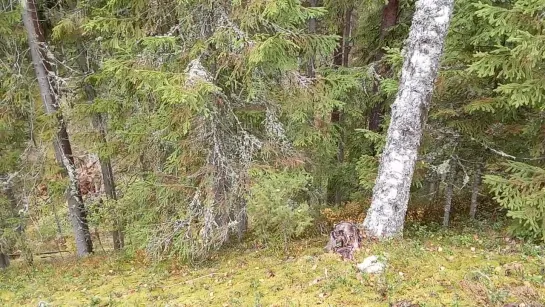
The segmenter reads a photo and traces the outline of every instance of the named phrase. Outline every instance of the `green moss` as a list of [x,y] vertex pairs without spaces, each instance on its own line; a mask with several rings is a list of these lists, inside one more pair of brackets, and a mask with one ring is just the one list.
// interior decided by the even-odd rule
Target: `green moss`
[[289,257],[265,250],[243,250],[232,248],[217,255],[214,260],[194,267],[173,263],[164,263],[151,267],[115,256],[97,255],[80,261],[69,259],[52,263],[39,263],[34,270],[15,265],[0,276],[0,299],[4,305],[35,305],[42,300],[58,306],[135,306],[142,305],[199,306],[311,306],[319,304],[338,306],[348,305],[383,306],[387,303],[405,299],[427,306],[467,306],[480,302],[486,305],[493,306],[508,302],[539,302],[545,300],[544,277],[542,271],[545,266],[543,249],[495,238],[498,234],[491,233],[483,239],[474,237],[468,233],[437,233],[409,237],[404,240],[368,244],[356,254],[356,260],[361,260],[372,254],[385,257],[388,263],[386,274],[379,276],[368,276],[358,273],[353,263],[341,261],[336,255],[322,253],[325,238],[295,242],[291,247]]

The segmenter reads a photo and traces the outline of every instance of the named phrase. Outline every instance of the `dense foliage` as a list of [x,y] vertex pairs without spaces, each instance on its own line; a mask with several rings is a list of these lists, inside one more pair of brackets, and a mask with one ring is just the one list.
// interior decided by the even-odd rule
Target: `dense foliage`
[[[99,232],[123,229],[126,251],[146,250],[151,256],[177,255],[186,259],[198,259],[229,242],[248,236],[261,244],[284,244],[293,238],[330,227],[332,213],[347,205],[362,208],[353,214],[359,218],[369,202],[389,121],[389,107],[396,95],[403,60],[402,51],[414,10],[413,0],[367,1],[309,1],[289,0],[259,1],[165,0],[143,1],[95,0],[67,1],[36,1],[46,43],[42,46],[51,65],[50,77],[68,128],[91,226]],[[409,216],[419,216],[419,222],[440,222],[444,192],[450,177],[454,188],[453,219],[468,219],[471,193],[479,204],[478,219],[489,219],[498,206],[506,208],[518,235],[545,241],[545,197],[542,193],[544,166],[543,117],[545,89],[542,80],[545,45],[542,32],[545,1],[537,0],[457,1],[413,181]],[[0,176],[4,191],[0,198],[0,253],[31,246],[35,251],[48,249],[47,242],[59,244],[69,232],[64,197],[68,179],[62,176],[51,145],[56,129],[53,116],[44,114],[21,17],[22,6],[13,1],[0,1]],[[112,161],[116,197],[107,197],[99,161]],[[483,169],[486,187],[470,183]],[[384,27],[388,9],[393,10],[394,25]],[[17,238],[16,227],[29,233],[24,244]]]

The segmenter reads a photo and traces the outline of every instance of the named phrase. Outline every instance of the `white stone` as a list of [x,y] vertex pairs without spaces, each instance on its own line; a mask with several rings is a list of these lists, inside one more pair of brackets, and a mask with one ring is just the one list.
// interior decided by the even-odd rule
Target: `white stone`
[[379,274],[383,272],[386,267],[386,264],[378,260],[378,257],[373,255],[368,257],[364,259],[362,263],[358,264],[357,265],[358,270],[364,273],[371,274]]

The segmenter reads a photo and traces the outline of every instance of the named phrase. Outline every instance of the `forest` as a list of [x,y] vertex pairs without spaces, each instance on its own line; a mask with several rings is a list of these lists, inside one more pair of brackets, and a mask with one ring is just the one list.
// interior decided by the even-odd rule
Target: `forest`
[[429,306],[545,306],[545,0],[12,0],[0,0],[0,305],[5,306]]

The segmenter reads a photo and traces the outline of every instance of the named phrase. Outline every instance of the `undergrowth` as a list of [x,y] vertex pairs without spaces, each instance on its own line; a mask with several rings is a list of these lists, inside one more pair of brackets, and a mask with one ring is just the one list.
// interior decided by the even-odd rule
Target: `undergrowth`
[[55,306],[133,306],[140,305],[169,306],[314,306],[320,304],[332,306],[383,306],[402,300],[407,300],[425,306],[502,306],[506,303],[523,303],[529,306],[545,301],[545,255],[543,247],[521,242],[506,236],[503,232],[481,225],[470,225],[454,230],[439,230],[429,226],[409,226],[405,239],[379,243],[367,242],[356,255],[356,260],[361,261],[370,254],[386,258],[387,266],[386,274],[369,276],[358,273],[354,263],[341,261],[336,255],[323,253],[327,237],[319,237],[291,242],[286,250],[258,248],[251,244],[234,246],[215,254],[205,262],[190,265],[171,260],[152,264],[144,254],[114,254],[102,252],[82,260],[67,258],[42,261],[30,268],[17,263],[0,274],[0,302],[2,306],[36,306],[40,301]]

